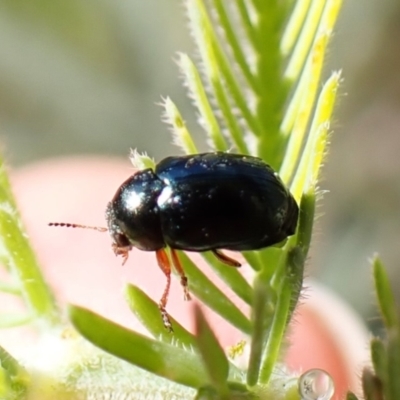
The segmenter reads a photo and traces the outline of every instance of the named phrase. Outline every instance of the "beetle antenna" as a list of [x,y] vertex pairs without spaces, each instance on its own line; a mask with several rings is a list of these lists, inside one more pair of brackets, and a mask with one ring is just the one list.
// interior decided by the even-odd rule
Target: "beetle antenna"
[[58,227],[77,228],[90,229],[95,230],[100,232],[104,232],[108,231],[108,229],[103,227],[99,227],[93,226],[84,225],[72,223],[52,222],[47,224],[49,225],[48,226]]

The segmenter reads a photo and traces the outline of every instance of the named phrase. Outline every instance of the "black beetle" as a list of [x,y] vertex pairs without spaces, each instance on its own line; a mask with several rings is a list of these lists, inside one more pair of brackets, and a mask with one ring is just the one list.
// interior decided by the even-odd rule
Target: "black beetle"
[[[155,251],[158,263],[167,278],[167,283],[159,305],[165,327],[171,331],[172,327],[165,309],[167,302],[171,278],[171,266],[165,247],[170,246],[172,262],[180,276],[186,299],[190,298],[187,286],[187,279],[175,250],[181,250],[198,252],[212,251],[219,260],[231,266],[239,267],[240,263],[222,253],[221,249],[240,251],[261,249],[278,243],[295,233],[299,211],[295,200],[273,169],[259,158],[244,155],[216,152],[166,158],[157,164],[155,170],[147,169],[136,172],[121,185],[106,209],[106,218],[110,234],[113,240],[112,246],[115,254],[123,256],[123,264],[127,260],[129,252],[133,247],[146,251]],[[49,225],[58,225],[76,227],[88,227],[75,224],[52,223]],[[107,228],[93,228],[103,231]]]

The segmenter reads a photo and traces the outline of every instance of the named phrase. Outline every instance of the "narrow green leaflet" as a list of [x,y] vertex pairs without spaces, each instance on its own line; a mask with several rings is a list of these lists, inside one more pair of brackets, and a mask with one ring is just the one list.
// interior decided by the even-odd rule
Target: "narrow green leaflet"
[[[289,104],[281,124],[281,130],[284,135],[289,135],[293,127],[295,120],[299,114],[299,110],[303,96],[308,90],[308,85],[313,76],[309,74],[311,66],[314,65],[313,70],[318,72],[323,61],[327,40],[323,47],[314,46],[307,58],[301,62],[297,62],[293,57],[294,62],[292,64],[296,64],[296,67],[289,67],[286,71],[286,75],[295,91],[291,97]],[[314,25],[317,19],[307,18],[303,26],[303,32],[308,31],[307,34],[302,35],[302,38],[297,41],[296,48],[300,54],[305,54],[305,50],[309,48],[312,42],[318,38],[320,42],[323,37],[329,40],[341,6],[342,0],[326,0],[323,15],[319,22],[318,28],[315,32]],[[325,3],[318,0],[312,0],[312,5],[309,10],[308,14],[309,16],[321,11],[320,7]],[[315,33],[315,37],[309,35],[310,30]]]
[[200,124],[204,127],[206,133],[209,138],[212,148],[219,151],[224,151],[228,150],[228,146],[222,132],[206,93],[201,80],[200,74],[191,59],[185,54],[180,54],[178,62],[184,77],[185,83],[188,89],[189,94],[199,112],[200,117],[199,120]]
[[227,13],[226,8],[223,0],[213,0],[213,3],[217,12],[219,21],[221,25],[224,30],[225,36],[232,50],[233,55],[236,63],[239,67],[248,84],[252,91],[257,93],[259,88],[258,83],[255,78],[252,71],[250,70],[250,66],[246,59],[246,55],[242,46],[235,32],[232,24]]
[[249,320],[219,288],[195,265],[185,253],[179,251],[179,257],[181,261],[189,282],[189,290],[199,299],[212,309],[222,316],[233,325],[245,333],[250,333],[251,327]]
[[32,317],[11,316],[3,317],[3,326],[9,326],[26,322],[32,318],[39,319],[46,324],[53,325],[59,323],[59,318],[58,311],[53,296],[42,275],[35,255],[30,245],[22,226],[21,218],[17,210],[15,201],[13,197],[3,161],[1,159],[0,164],[0,260],[5,267],[9,270],[13,277],[13,282],[14,292],[20,291],[21,295],[28,309],[27,313]]
[[307,25],[304,22],[306,16],[309,10],[311,0],[304,0],[302,1],[297,1],[291,14],[288,22],[283,33],[281,43],[281,51],[284,56],[287,56],[292,51],[293,47],[298,39],[300,30],[303,25]]
[[128,304],[132,311],[152,335],[153,337],[168,343],[174,344],[183,348],[190,349],[196,345],[196,340],[194,336],[178,323],[178,321],[171,316],[170,317],[172,324],[174,330],[172,334],[168,332],[163,324],[159,309],[156,303],[151,299],[139,288],[133,285],[127,285],[125,291]]
[[10,294],[17,295],[21,296],[22,294],[21,289],[18,284],[6,282],[1,282],[0,280],[0,290],[1,292]]
[[208,373],[210,384],[214,387],[221,398],[227,397],[229,391],[227,384],[227,380],[229,372],[229,364],[226,356],[200,308],[196,305],[194,312],[196,337],[197,339],[197,347],[203,362],[204,366]]
[[[298,201],[301,197],[301,193],[309,191],[308,186],[313,186],[314,191],[327,144],[327,138],[329,126],[329,122],[333,109],[340,80],[340,73],[334,73],[325,84],[318,99],[311,129],[304,148],[299,159],[299,166],[295,171],[294,164],[290,162],[287,164],[284,163],[280,172],[283,179],[290,181],[292,177],[291,192]],[[296,159],[300,154],[293,155]]]
[[15,313],[8,313],[6,314],[0,313],[0,329],[16,327],[24,325],[35,320],[35,316],[25,313],[21,314]]
[[379,258],[375,256],[373,262],[373,272],[374,278],[375,288],[380,309],[385,324],[388,330],[395,329],[399,329],[398,313],[395,305],[395,301],[394,297],[393,292],[390,285],[389,279],[383,266]]
[[386,392],[390,400],[395,400],[400,398],[400,378],[399,380],[400,372],[400,333],[398,325],[396,328],[388,329],[387,346],[387,373],[386,388]]
[[400,327],[394,295],[386,272],[384,266],[376,254],[372,261],[375,289],[380,309],[386,329],[386,339],[373,338],[371,342],[371,355],[374,371],[372,371],[368,368],[364,370],[362,380],[364,394],[366,399],[379,400],[383,399],[388,400],[394,400],[400,398]]
[[229,287],[236,295],[248,304],[251,304],[252,300],[252,289],[250,285],[240,272],[239,268],[232,267],[222,263],[210,252],[205,252],[201,254],[203,257],[218,275]]
[[75,306],[70,306],[69,311],[70,318],[76,328],[84,337],[103,350],[157,375],[181,384],[195,388],[204,385],[208,380],[208,375],[204,369],[200,357],[193,352],[184,350],[172,345],[160,341],[154,340],[116,324],[86,309]]
[[[311,45],[315,37],[320,19],[326,2],[317,0],[312,0],[305,19],[303,22],[303,27],[296,39],[296,45],[293,50],[287,67],[284,75],[289,79],[293,81],[297,81],[300,73],[302,70]],[[298,2],[299,14],[303,14],[306,11],[304,6],[300,5],[308,2]],[[300,16],[293,14],[297,19]]]
[[373,338],[370,343],[371,351],[371,357],[374,369],[374,371],[379,379],[381,380],[382,384],[386,385],[388,377],[387,376],[387,371],[388,359],[387,350],[386,346],[382,340],[377,338]]
[[173,139],[175,144],[183,149],[184,152],[190,154],[197,153],[198,151],[195,145],[184,121],[178,109],[168,96],[163,102],[164,110],[164,121],[171,126],[171,131]]
[[30,378],[27,372],[23,366],[4,349],[5,348],[0,347],[0,398],[9,399],[14,399],[21,398],[30,382]]
[[346,400],[359,400],[355,394],[351,392],[348,392],[346,396]]

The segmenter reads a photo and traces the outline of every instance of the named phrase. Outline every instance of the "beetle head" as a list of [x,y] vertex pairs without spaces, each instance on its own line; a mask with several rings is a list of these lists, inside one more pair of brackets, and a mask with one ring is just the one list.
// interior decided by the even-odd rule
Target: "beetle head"
[[126,180],[120,187],[107,207],[106,212],[106,218],[110,234],[113,240],[113,249],[116,254],[126,256],[127,252],[133,247],[147,251],[155,251],[166,246],[162,236],[157,199],[164,185],[157,177],[151,169],[138,172]]

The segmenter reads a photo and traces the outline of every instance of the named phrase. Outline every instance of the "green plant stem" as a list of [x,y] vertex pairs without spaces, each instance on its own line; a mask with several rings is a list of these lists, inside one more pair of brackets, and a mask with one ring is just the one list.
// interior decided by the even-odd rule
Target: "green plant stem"
[[247,384],[251,387],[255,386],[258,383],[261,363],[265,345],[267,334],[271,328],[271,324],[274,316],[275,309],[274,305],[276,301],[276,294],[272,289],[270,285],[268,276],[263,272],[258,273],[254,281],[254,295],[252,311],[252,331],[249,364],[247,375]]
[[264,349],[262,364],[260,370],[259,382],[266,385],[269,381],[280,352],[281,342],[282,342],[284,333],[286,328],[291,301],[292,291],[291,285],[288,279],[284,279],[279,293],[274,316],[268,337],[267,343]]
[[256,117],[262,127],[262,133],[257,144],[257,154],[269,163],[274,169],[278,170],[281,162],[284,151],[284,142],[279,130],[284,113],[285,104],[287,100],[288,88],[288,84],[282,77],[282,71],[284,60],[280,48],[281,37],[286,16],[286,7],[285,2],[279,2],[275,1],[269,2],[259,2],[256,8],[260,17],[257,19],[256,32],[257,41],[256,46],[257,59],[256,63],[255,74],[259,87],[256,108]]

